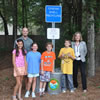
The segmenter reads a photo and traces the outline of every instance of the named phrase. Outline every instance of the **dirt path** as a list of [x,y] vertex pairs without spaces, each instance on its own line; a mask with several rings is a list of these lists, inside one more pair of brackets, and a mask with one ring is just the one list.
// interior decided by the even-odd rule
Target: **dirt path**
[[[25,92],[25,88],[24,87],[22,91],[22,95],[24,99],[25,100],[100,100],[100,69],[97,69],[96,71],[96,75],[95,77],[87,78],[88,87],[88,91],[87,93],[83,93],[81,89],[81,85],[78,86],[80,87],[74,92],[76,93],[70,93],[68,90],[66,93],[62,93],[58,95],[49,95],[47,92],[46,95],[44,97],[40,98],[38,94],[37,95],[36,93],[37,97],[36,99],[32,99],[30,95],[30,98],[26,99],[24,97]],[[15,83],[16,82],[14,77],[13,76],[13,71],[11,63],[11,56],[8,56],[3,59],[5,60],[1,60],[0,63],[0,100],[11,100],[11,95],[12,97],[13,90]],[[80,85],[80,77],[79,79],[79,83]]]
[[0,70],[1,70],[12,67],[11,54],[8,54],[8,55],[0,57]]

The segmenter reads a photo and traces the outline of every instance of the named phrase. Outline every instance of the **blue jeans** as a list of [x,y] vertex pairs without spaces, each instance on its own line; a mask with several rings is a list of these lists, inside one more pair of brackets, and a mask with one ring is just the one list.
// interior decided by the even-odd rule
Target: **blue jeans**
[[66,89],[74,90],[73,81],[73,76],[69,74],[64,74],[63,73],[62,78],[61,84],[62,90],[68,90]]

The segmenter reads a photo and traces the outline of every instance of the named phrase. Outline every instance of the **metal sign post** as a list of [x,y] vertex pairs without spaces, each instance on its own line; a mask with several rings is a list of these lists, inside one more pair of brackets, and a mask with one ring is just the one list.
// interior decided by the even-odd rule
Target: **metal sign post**
[[[55,39],[52,39],[53,48],[52,51],[55,52]],[[52,28],[55,28],[55,22],[52,22]]]
[[[53,48],[52,51],[55,52],[55,39],[52,39]],[[52,22],[52,28],[55,28],[55,22]],[[55,71],[55,61],[54,63],[54,73]]]

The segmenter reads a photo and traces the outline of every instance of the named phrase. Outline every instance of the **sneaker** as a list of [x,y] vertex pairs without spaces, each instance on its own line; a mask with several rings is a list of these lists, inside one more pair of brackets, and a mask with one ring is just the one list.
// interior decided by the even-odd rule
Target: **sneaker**
[[34,92],[32,92],[32,98],[36,98],[36,96]]
[[70,90],[71,93],[74,93],[74,90]]
[[25,95],[25,98],[28,98],[30,94],[30,92],[28,90]]
[[66,90],[62,90],[62,93],[66,93]]
[[82,91],[85,93],[88,91],[86,89]]

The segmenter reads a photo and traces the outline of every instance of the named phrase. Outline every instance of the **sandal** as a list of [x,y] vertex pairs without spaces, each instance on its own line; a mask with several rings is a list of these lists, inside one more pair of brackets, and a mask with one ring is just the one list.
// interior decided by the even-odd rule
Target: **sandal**
[[18,100],[24,100],[22,98],[17,95]]
[[21,98],[19,98],[19,100],[24,100]]
[[43,95],[45,95],[45,92],[42,92]]
[[20,97],[18,97],[18,100],[24,100]]
[[12,96],[12,100],[19,100],[15,97],[17,96]]
[[39,95],[41,98],[43,96],[42,92],[40,92]]

